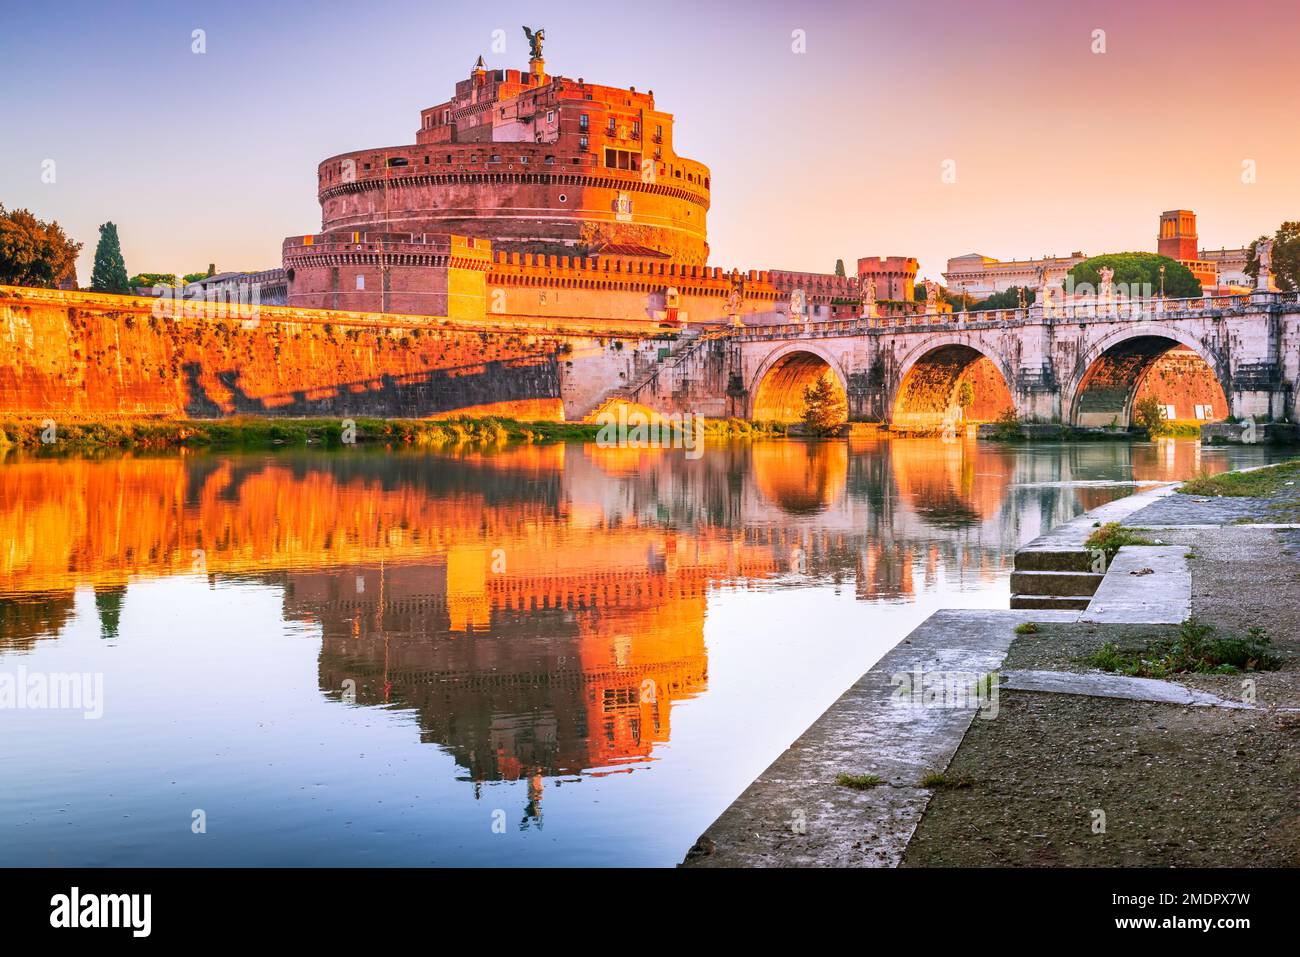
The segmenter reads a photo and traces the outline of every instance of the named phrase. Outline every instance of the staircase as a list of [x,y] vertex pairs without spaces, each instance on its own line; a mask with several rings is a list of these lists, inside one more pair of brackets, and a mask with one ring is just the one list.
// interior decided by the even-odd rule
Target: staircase
[[1089,550],[1064,548],[1058,549],[1028,548],[1017,551],[1010,583],[1012,592],[1010,603],[1012,609],[1082,610],[1087,608],[1105,575],[1093,571],[1094,556]]
[[622,402],[646,404],[643,399],[648,389],[651,398],[660,391],[659,382],[675,382],[678,367],[705,342],[712,338],[704,336],[700,330],[684,329],[670,347],[668,355],[652,363],[625,386],[608,390],[591,410],[583,417],[583,421],[592,422],[603,411]]

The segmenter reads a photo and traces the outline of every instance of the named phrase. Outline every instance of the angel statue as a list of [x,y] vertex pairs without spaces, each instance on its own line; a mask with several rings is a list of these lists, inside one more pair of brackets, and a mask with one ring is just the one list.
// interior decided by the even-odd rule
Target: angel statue
[[544,29],[539,27],[536,31],[530,30],[527,26],[523,26],[523,31],[530,45],[531,53],[531,59],[542,59],[542,45],[545,38]]
[[1258,266],[1257,282],[1256,286],[1257,290],[1266,291],[1270,289],[1270,281],[1272,256],[1274,241],[1268,238],[1264,238],[1257,241],[1256,246],[1256,255]]

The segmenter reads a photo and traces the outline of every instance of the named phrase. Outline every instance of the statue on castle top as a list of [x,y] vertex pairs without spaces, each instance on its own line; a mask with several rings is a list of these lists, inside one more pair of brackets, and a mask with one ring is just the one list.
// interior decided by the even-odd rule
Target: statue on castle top
[[523,31],[530,45],[531,52],[530,59],[542,59],[542,45],[545,38],[544,29],[539,27],[536,31],[530,30],[527,26],[523,26]]

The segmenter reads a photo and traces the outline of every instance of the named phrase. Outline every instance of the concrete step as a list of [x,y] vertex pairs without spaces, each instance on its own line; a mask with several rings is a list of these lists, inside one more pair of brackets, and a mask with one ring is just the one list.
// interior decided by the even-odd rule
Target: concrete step
[[1083,610],[1087,608],[1091,600],[1089,596],[1061,596],[1027,595],[1013,594],[1010,599],[1010,609],[1074,610]]
[[1010,584],[1012,593],[1020,595],[1065,596],[1090,596],[1095,593],[1104,576],[1096,573],[1079,571],[1012,571]]
[[1014,569],[1018,571],[1068,571],[1089,572],[1093,569],[1094,556],[1089,550],[1083,549],[1039,548],[1027,547],[1017,552],[1015,556]]

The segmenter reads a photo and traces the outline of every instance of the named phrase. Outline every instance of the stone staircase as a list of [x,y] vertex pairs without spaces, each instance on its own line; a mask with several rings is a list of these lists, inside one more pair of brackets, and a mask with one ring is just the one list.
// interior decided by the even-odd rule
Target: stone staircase
[[660,382],[675,382],[677,368],[707,340],[699,330],[683,329],[671,344],[668,355],[635,372],[635,379],[624,386],[608,390],[590,411],[583,417],[583,421],[593,421],[604,411],[622,402],[652,404],[645,401],[649,389],[651,398],[661,392],[659,386]]
[[1094,530],[1107,521],[1120,521],[1173,490],[1173,484],[1137,493],[1111,502],[1076,517],[1028,543],[1016,552],[1011,580],[1010,608],[1016,609],[1086,610],[1102,583],[1105,574],[1095,570],[1097,555],[1084,544]]
[[1062,548],[1058,549],[1023,549],[1017,552],[1011,579],[1011,591],[1010,608],[1017,609],[1086,610],[1105,575],[1093,571],[1094,556],[1088,550]]

